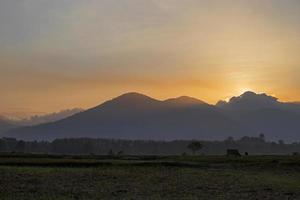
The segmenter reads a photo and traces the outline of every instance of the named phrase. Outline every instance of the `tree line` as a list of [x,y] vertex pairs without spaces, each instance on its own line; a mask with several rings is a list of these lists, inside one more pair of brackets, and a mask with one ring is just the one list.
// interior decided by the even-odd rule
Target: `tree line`
[[257,137],[250,137],[246,136],[235,140],[234,138],[230,137],[222,141],[189,141],[185,140],[165,141],[139,140],[98,139],[85,138],[63,139],[57,139],[51,142],[43,141],[25,141],[12,138],[0,138],[0,152],[31,153],[56,154],[70,154],[74,155],[83,154],[106,155],[111,154],[120,155],[118,154],[135,155],[178,155],[187,154],[220,155],[226,154],[226,149],[236,149],[243,154],[246,152],[250,155],[257,155],[262,154],[266,155],[279,154],[283,155],[290,154],[295,154],[300,151],[300,142],[290,144],[286,144],[281,140],[277,142],[265,141],[265,135],[261,134]]

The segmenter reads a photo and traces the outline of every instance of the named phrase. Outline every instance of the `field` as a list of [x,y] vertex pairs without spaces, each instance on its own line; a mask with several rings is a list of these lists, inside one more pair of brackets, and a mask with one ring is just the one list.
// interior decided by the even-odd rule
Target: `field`
[[250,156],[238,158],[228,158],[224,156],[111,156],[66,156],[1,154],[0,159],[0,199],[31,199],[40,200],[81,199],[159,199],[198,199],[209,200],[220,199],[237,200],[244,199],[248,200],[263,199],[275,200],[288,199],[300,199],[300,156]]

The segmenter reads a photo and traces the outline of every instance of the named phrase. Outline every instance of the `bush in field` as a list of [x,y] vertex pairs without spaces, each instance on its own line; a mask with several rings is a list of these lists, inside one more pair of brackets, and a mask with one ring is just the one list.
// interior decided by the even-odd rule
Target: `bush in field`
[[199,152],[202,148],[202,144],[201,143],[197,141],[194,141],[192,142],[186,147],[192,151],[193,155],[195,155],[198,150]]

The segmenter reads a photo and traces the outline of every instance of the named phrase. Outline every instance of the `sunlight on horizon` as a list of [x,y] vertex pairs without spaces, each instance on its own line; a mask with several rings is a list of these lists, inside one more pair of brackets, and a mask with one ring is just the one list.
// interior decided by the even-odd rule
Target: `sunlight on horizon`
[[282,101],[300,101],[300,60],[298,54],[300,50],[300,20],[300,1],[262,1],[258,0],[248,1],[206,1],[190,0],[186,2],[179,0],[152,0],[133,0],[115,1],[111,0],[71,1],[25,1],[0,1],[0,22],[1,26],[0,43],[0,88],[1,94],[0,113],[45,113],[76,107],[88,108],[129,91],[139,92],[158,99],[164,99],[184,95],[195,97],[212,104],[247,91],[263,91],[268,94],[274,94]]

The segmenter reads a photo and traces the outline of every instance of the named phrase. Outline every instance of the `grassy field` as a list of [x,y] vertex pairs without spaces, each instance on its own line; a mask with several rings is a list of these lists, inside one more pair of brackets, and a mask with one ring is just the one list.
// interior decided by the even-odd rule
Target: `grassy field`
[[123,156],[119,157],[103,156],[60,156],[38,155],[20,155],[2,154],[0,158],[0,199],[39,199],[43,200],[76,199],[189,199],[202,199],[206,200],[223,199],[234,200],[249,199],[268,199],[272,200],[291,199],[300,199],[300,156],[251,156],[239,158],[229,158],[221,156],[163,156]]

